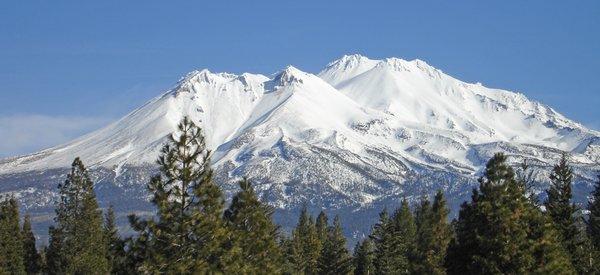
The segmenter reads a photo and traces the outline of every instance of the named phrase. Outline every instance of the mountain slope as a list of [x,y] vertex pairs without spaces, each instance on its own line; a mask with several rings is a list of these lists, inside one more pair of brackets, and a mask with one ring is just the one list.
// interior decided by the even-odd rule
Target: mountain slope
[[514,164],[526,159],[535,168],[538,185],[532,192],[539,193],[543,189],[548,168],[556,162],[562,152],[570,152],[577,176],[575,188],[578,200],[582,201],[600,167],[600,134],[566,118],[547,106],[527,99],[524,95],[462,82],[419,60],[407,61],[395,58],[373,60],[353,54],[332,62],[316,76],[290,66],[272,77],[255,74],[212,73],[206,70],[192,72],[180,80],[175,87],[112,124],[69,143],[26,156],[0,160],[0,192],[17,194],[28,212],[36,213],[47,222],[56,188],[73,158],[80,156],[91,169],[98,182],[97,189],[102,205],[113,204],[124,214],[130,211],[149,211],[144,185],[156,169],[154,162],[163,143],[183,116],[188,116],[202,127],[213,152],[213,163],[218,180],[228,196],[237,191],[234,181],[246,175],[255,181],[257,190],[264,200],[278,209],[276,217],[285,226],[293,223],[296,209],[304,203],[315,209],[325,208],[353,220],[348,233],[364,232],[383,205],[393,207],[403,196],[412,201],[441,189],[445,191],[454,210],[469,194],[486,160],[498,151],[506,152]]

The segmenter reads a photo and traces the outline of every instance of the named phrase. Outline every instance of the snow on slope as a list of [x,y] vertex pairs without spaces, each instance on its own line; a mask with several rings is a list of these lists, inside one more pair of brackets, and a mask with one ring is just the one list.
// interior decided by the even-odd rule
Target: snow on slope
[[393,58],[377,61],[371,60],[361,56],[345,56],[321,72],[319,76],[361,105],[386,112],[406,124],[425,125],[440,129],[454,131],[468,135],[473,143],[500,141],[542,144],[565,150],[571,150],[581,142],[577,139],[559,140],[563,137],[557,132],[558,128],[576,128],[583,129],[583,126],[568,120],[550,108],[539,103],[528,100],[524,95],[501,90],[490,89],[477,84],[468,84],[453,78],[419,60],[409,61]]
[[168,135],[177,129],[177,124],[186,115],[203,126],[208,146],[215,148],[236,132],[237,128],[243,124],[251,114],[253,107],[264,93],[264,82],[268,79],[261,75],[245,74],[238,76],[224,73],[216,74],[204,70],[192,72],[183,78],[175,88],[145,104],[123,118],[102,129],[82,137],[70,143],[27,156],[6,160],[0,163],[0,173],[17,172],[65,167],[78,155],[91,167],[100,166],[116,169],[124,164],[135,165],[155,162],[158,153]]
[[[319,75],[323,79],[363,107],[378,110],[388,114],[388,126],[427,134],[423,139],[413,138],[413,143],[406,139],[398,150],[406,150],[411,146],[415,145],[437,155],[469,165],[479,165],[466,160],[464,147],[474,144],[481,144],[497,142],[538,145],[568,151],[572,151],[596,136],[598,132],[587,129],[581,125],[567,119],[552,109],[540,103],[529,100],[522,94],[496,89],[487,88],[479,84],[471,84],[463,82],[449,76],[420,60],[407,61],[395,58],[380,60],[371,60],[363,56],[353,55],[343,57],[327,66]],[[459,152],[447,149],[458,146]],[[594,162],[591,158],[586,162]]]
[[[496,151],[508,151],[516,160],[523,158],[535,160],[540,167],[552,164],[561,150],[573,152],[573,160],[587,171],[598,171],[600,134],[567,119],[547,106],[527,99],[524,95],[462,82],[419,60],[409,61],[393,58],[374,60],[357,55],[343,57],[329,64],[318,76],[290,67],[271,77],[255,74],[212,73],[207,70],[191,72],[172,89],[110,125],[67,144],[26,156],[0,160],[0,175],[67,167],[74,157],[80,156],[89,167],[111,169],[118,178],[124,168],[153,164],[161,146],[183,116],[188,116],[203,128],[209,145],[214,151],[213,162],[224,182],[248,175],[259,182],[257,187],[274,205],[283,208],[306,199],[319,198],[325,204],[341,207],[345,205],[361,205],[400,195],[416,195],[431,188],[432,181],[449,181],[449,174],[473,179],[486,160]],[[446,186],[447,190],[460,189],[455,186]]]

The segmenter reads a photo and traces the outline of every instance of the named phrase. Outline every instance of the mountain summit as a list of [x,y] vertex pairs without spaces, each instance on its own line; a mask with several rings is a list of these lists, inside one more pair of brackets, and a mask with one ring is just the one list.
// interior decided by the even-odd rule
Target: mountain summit
[[[213,154],[212,158],[218,181],[228,194],[236,191],[235,180],[247,176],[253,180],[260,196],[279,211],[276,217],[284,226],[296,220],[286,216],[305,203],[315,209],[325,208],[339,214],[378,212],[385,205],[392,207],[403,197],[413,200],[442,188],[454,207],[467,198],[486,160],[499,151],[505,151],[513,165],[526,160],[534,169],[538,185],[532,192],[539,192],[544,185],[546,172],[565,151],[571,154],[576,174],[576,190],[590,190],[591,182],[600,169],[600,134],[566,118],[548,106],[528,99],[522,94],[462,82],[419,60],[408,61],[396,58],[374,60],[358,55],[349,55],[329,63],[317,76],[290,66],[271,77],[255,74],[213,73],[207,70],[191,72],[179,81],[175,87],[104,128],[62,145],[29,155],[0,160],[0,192],[17,194],[29,212],[46,215],[52,207],[57,185],[73,159],[79,156],[94,172],[101,204],[116,204],[120,212],[149,211],[145,184],[156,168],[154,164],[161,146],[183,117],[187,116],[202,127]],[[351,230],[363,232],[372,221],[359,219]]]

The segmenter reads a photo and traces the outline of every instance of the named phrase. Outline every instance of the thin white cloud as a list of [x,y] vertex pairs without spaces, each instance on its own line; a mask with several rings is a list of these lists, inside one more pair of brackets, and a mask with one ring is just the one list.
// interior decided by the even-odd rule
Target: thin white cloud
[[99,128],[107,123],[112,119],[93,117],[61,116],[54,116],[34,114],[28,114],[26,115],[12,115],[0,117],[0,157],[6,157],[30,153],[64,143],[79,136]]

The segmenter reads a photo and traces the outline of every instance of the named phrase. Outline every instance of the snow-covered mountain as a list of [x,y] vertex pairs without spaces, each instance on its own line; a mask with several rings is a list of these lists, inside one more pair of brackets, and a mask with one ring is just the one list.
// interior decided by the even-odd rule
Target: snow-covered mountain
[[585,199],[595,175],[600,171],[600,134],[566,118],[548,106],[528,99],[522,94],[462,82],[419,60],[407,61],[395,58],[376,60],[352,54],[330,63],[317,75],[301,71],[291,66],[271,77],[247,73],[240,75],[195,71],[182,78],[175,87],[110,125],[66,144],[29,155],[0,160],[0,192],[11,192],[19,197],[27,211],[37,214],[41,223],[48,221],[57,183],[61,182],[72,160],[79,155],[94,172],[102,205],[115,204],[124,215],[130,211],[152,211],[146,200],[145,183],[156,168],[154,164],[161,146],[183,117],[187,116],[201,126],[213,151],[213,160],[218,180],[229,195],[236,190],[235,180],[245,176],[254,180],[256,188],[264,200],[278,209],[276,217],[284,226],[294,224],[297,208],[305,203],[314,210],[324,208],[349,220],[348,233],[364,233],[383,206],[394,207],[402,197],[414,200],[440,189],[444,190],[454,208],[469,195],[484,164],[496,151],[506,152],[515,165],[526,158],[536,171],[539,193],[547,177],[547,172],[563,152],[569,152],[577,175],[575,188],[578,201]]

